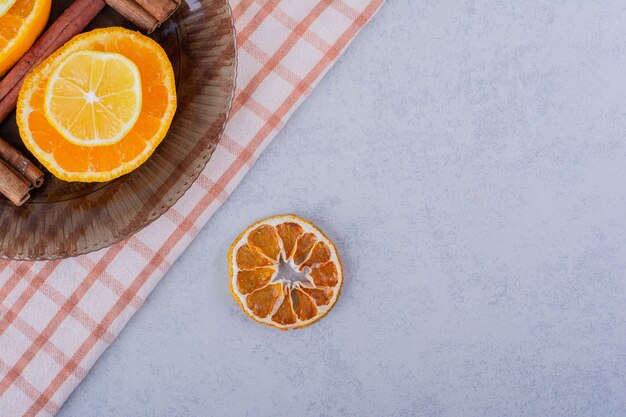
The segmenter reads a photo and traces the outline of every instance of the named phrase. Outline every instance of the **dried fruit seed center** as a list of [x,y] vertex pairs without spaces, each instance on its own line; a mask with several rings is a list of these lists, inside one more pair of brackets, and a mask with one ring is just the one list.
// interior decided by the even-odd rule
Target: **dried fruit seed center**
[[306,276],[311,272],[311,268],[306,268],[302,271],[298,271],[296,267],[293,265],[284,261],[281,256],[277,269],[277,273],[271,282],[282,282],[284,287],[292,287],[297,286],[301,283],[313,285],[312,281]]

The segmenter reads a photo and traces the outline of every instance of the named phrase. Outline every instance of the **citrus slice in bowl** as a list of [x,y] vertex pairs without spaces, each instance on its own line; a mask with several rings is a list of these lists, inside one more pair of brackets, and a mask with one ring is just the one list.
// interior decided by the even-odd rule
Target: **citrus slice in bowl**
[[67,56],[57,66],[50,77],[45,92],[44,113],[49,123],[66,139],[75,145],[84,146],[102,146],[115,144],[124,138],[136,124],[142,108],[141,76],[135,63],[121,54],[90,51],[77,51]]
[[[132,171],[146,161],[166,135],[172,122],[177,106],[174,72],[166,53],[158,43],[140,33],[118,27],[98,29],[76,36],[32,71],[25,80],[18,101],[16,117],[21,137],[25,145],[42,164],[55,176],[65,181],[88,182],[102,182],[114,179]],[[64,65],[73,65],[71,56],[80,51],[90,51],[104,54],[93,54],[77,55],[81,60],[88,56],[100,59],[118,54],[130,60],[138,70],[141,87],[141,108],[138,118],[128,133],[118,140],[115,136],[111,144],[100,146],[87,146],[74,143],[59,132],[46,116],[46,95],[46,91],[51,85],[53,90],[60,85],[50,78]],[[89,74],[89,80],[75,80],[77,87],[73,92],[67,91],[63,93],[68,99],[78,92],[77,100],[87,101],[102,100],[97,94],[80,95],[88,83],[99,78]],[[106,96],[110,90],[119,93],[118,98],[129,92],[124,89],[134,83],[129,81],[120,87],[113,78],[106,82],[102,81],[98,86],[101,95]],[[131,94],[124,99],[124,103],[115,103],[112,96],[107,96],[118,111],[123,108],[136,109],[137,93],[130,87]],[[55,113],[59,124],[68,127],[63,115],[49,104],[48,116]],[[132,66],[122,64],[128,76],[132,79]],[[93,133],[89,139],[89,145],[96,144],[91,141],[97,136]],[[115,61],[119,64],[124,60],[120,59]],[[130,117],[127,122],[132,125]],[[99,66],[94,64],[93,69]]]
[[230,275],[230,291],[244,312],[256,321],[283,330],[305,327],[319,320],[327,314],[336,303],[343,284],[343,268],[335,246],[313,223],[294,215],[282,215],[267,218],[249,226],[232,244],[228,256]]
[[14,6],[17,0],[0,0],[0,17],[4,16],[9,10],[10,8]]
[[0,0],[0,78],[25,54],[35,41],[46,25],[49,17],[51,6],[51,0]]

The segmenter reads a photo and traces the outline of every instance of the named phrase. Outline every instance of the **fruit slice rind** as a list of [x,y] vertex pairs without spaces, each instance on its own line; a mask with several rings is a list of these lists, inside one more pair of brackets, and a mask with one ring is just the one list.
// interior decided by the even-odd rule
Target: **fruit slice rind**
[[[331,240],[313,224],[297,216],[291,215],[280,215],[261,220],[248,227],[235,241],[231,247],[228,256],[231,275],[230,288],[232,294],[246,314],[258,322],[283,330],[305,327],[321,319],[331,310],[340,294],[343,282],[343,269],[335,246]],[[318,313],[309,320],[301,320],[296,313],[296,321],[292,324],[282,324],[273,320],[272,316],[278,311],[284,300],[284,295],[278,298],[272,308],[273,314],[269,314],[265,317],[259,317],[247,306],[246,297],[238,288],[236,280],[240,269],[235,254],[244,245],[250,245],[248,238],[250,232],[262,225],[267,225],[275,227],[286,222],[294,222],[302,226],[304,233],[311,233],[315,236],[316,242],[322,242],[330,248],[331,255],[328,263],[333,263],[337,270],[337,283],[332,287],[319,288],[325,295],[330,293],[330,297],[326,303],[316,306]],[[302,283],[296,282],[291,284],[291,289],[304,288],[317,290],[310,275],[306,277],[310,282]],[[279,260],[275,262],[274,267],[278,267],[279,263],[284,260],[283,254],[284,250],[282,239],[278,238],[281,249]],[[295,271],[299,268],[291,258],[286,264]],[[267,286],[282,282],[281,278],[274,277]],[[306,259],[312,254],[310,250]],[[312,298],[305,290],[306,295]]]

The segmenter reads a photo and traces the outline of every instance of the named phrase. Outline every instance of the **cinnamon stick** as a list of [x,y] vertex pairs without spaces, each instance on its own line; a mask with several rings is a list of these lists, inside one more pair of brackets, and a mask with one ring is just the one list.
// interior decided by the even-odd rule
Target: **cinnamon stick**
[[124,17],[149,34],[155,30],[174,13],[181,3],[181,0],[105,0],[107,4],[113,8]]
[[139,5],[154,17],[161,23],[167,20],[176,10],[181,4],[181,0],[135,0],[138,5]]
[[76,0],[50,27],[12,69],[0,83],[0,124],[15,107],[23,81],[30,71],[77,34],[81,32],[105,6],[104,0]]
[[34,188],[39,188],[43,185],[44,179],[44,173],[35,165],[21,153],[7,142],[0,138],[0,158],[7,162],[13,169],[26,178]]
[[25,179],[5,162],[0,159],[0,192],[10,200],[14,205],[21,206],[30,198],[29,192],[31,188],[30,183]]
[[[150,34],[160,26],[161,22],[154,16],[148,12],[134,0],[105,0],[108,5],[113,8],[124,17],[143,30]],[[162,3],[164,0],[155,0],[156,3]]]

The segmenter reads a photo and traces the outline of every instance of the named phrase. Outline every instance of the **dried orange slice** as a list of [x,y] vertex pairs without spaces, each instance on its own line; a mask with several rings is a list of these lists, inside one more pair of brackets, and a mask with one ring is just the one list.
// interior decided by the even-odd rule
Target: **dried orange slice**
[[[66,181],[95,182],[108,181],[130,172],[145,162],[165,136],[171,124],[177,106],[174,75],[171,64],[164,50],[153,40],[139,33],[118,27],[110,27],[96,30],[76,36],[37,67],[26,79],[20,93],[17,109],[17,120],[21,136],[26,146],[53,175]],[[47,119],[45,113],[45,92],[52,75],[67,58],[78,51],[92,51],[101,53],[122,55],[134,63],[140,74],[142,102],[139,117],[129,133],[115,143],[104,146],[80,146],[66,139]]]
[[63,137],[75,145],[84,146],[102,146],[115,144],[125,137],[135,125],[141,112],[142,104],[141,76],[135,63],[121,54],[90,51],[77,51],[67,56],[57,66],[50,77],[45,92],[44,112],[47,120]]
[[329,312],[337,301],[343,282],[343,270],[335,245],[311,222],[295,215],[281,215],[264,219],[248,227],[232,244],[228,255],[230,271],[230,289],[233,296],[247,315],[258,322],[284,330],[305,327],[319,320]]
[[0,76],[2,76],[25,54],[35,41],[46,25],[49,17],[51,6],[51,0],[0,0]]

